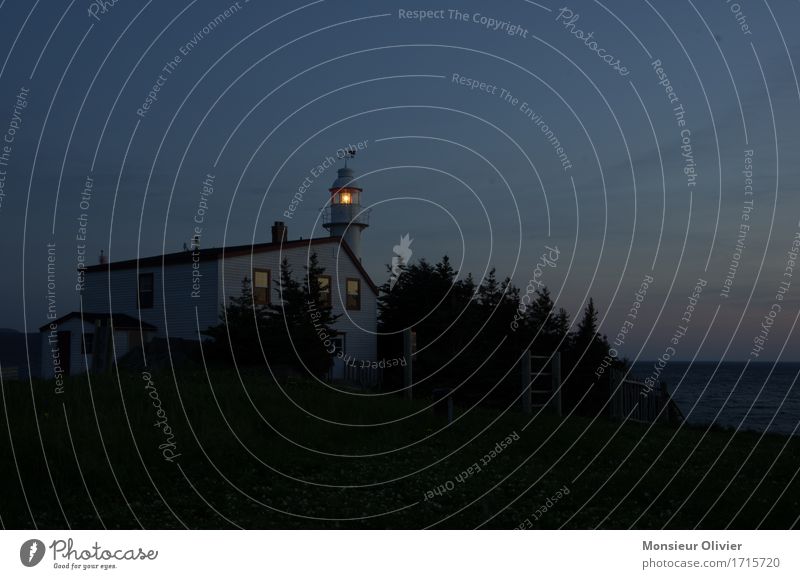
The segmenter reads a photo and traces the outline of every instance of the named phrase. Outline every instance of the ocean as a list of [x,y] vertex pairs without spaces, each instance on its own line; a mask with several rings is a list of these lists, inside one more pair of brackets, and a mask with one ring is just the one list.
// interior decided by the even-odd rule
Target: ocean
[[[800,384],[798,378],[800,363],[738,362],[694,362],[671,362],[662,371],[660,379],[666,382],[674,400],[690,424],[703,426],[713,424],[728,428],[788,435],[800,434]],[[633,367],[632,376],[637,377],[647,377],[653,371],[654,362],[637,362]]]

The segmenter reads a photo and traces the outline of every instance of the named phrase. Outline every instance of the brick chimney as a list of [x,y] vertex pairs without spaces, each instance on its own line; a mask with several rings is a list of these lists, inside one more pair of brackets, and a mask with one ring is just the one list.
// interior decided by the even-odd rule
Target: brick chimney
[[272,235],[272,243],[286,243],[288,234],[288,229],[283,221],[276,221],[271,229]]

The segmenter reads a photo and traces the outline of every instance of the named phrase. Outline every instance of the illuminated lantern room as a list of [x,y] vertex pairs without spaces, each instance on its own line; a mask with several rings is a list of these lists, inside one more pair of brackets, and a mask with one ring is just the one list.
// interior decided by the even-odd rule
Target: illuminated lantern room
[[354,170],[348,166],[348,160],[354,157],[355,151],[351,149],[344,154],[345,166],[339,169],[337,178],[329,189],[330,195],[329,206],[325,209],[323,226],[329,231],[331,236],[342,238],[360,260],[361,233],[368,225],[369,210],[362,210],[361,197],[362,190],[356,180]]

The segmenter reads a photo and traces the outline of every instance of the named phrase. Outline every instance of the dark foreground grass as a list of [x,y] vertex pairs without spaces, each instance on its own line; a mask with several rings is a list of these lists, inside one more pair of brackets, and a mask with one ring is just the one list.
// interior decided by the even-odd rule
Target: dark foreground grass
[[512,528],[521,525],[534,528],[694,528],[790,528],[800,514],[800,441],[777,436],[664,426],[621,425],[604,419],[538,417],[527,426],[530,416],[484,409],[458,410],[458,420],[449,426],[428,409],[426,400],[408,401],[396,396],[360,396],[309,383],[274,384],[264,372],[238,373],[229,370],[211,372],[211,380],[201,371],[153,375],[151,386],[141,375],[81,377],[67,381],[64,394],[55,394],[53,382],[4,383],[0,419],[0,515],[5,528],[287,528],[474,528]]

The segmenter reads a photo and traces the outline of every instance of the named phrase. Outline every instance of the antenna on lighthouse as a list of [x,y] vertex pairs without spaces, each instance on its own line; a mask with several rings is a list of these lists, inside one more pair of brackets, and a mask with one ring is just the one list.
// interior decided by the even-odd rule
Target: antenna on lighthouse
[[344,159],[344,167],[347,169],[348,165],[347,163],[349,159],[353,159],[355,156],[357,151],[353,146],[345,150],[340,150],[337,154],[338,158]]

